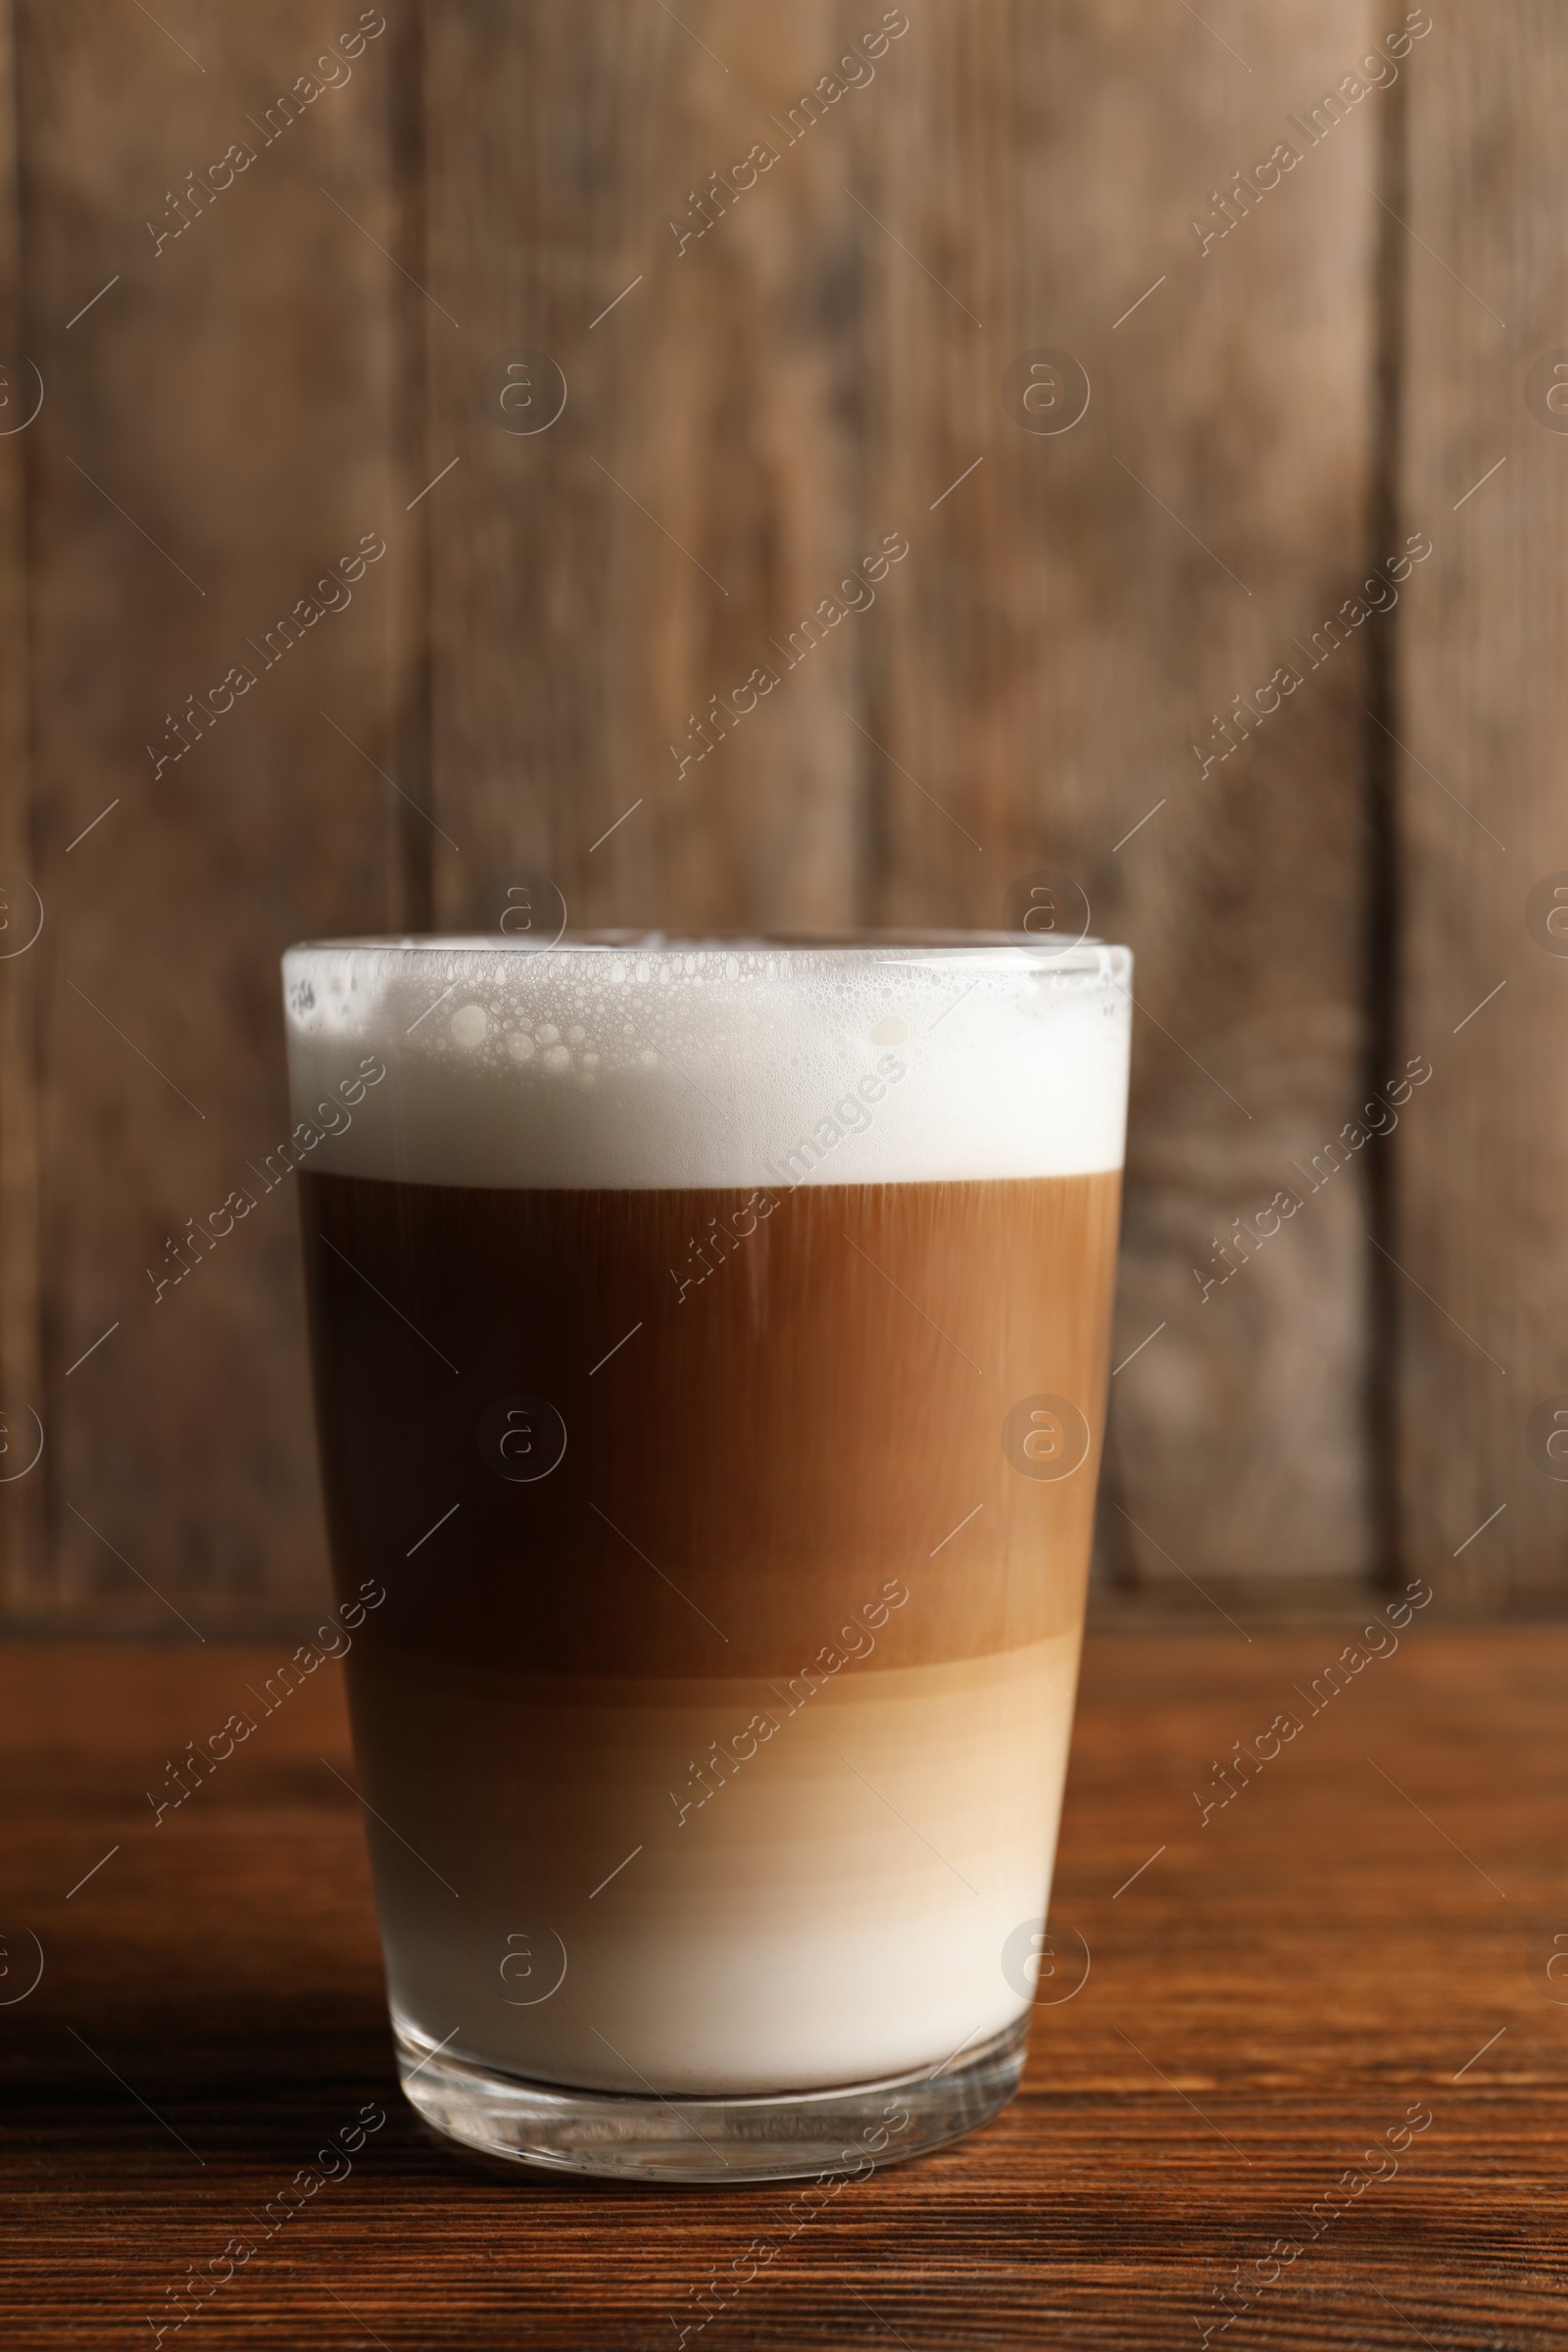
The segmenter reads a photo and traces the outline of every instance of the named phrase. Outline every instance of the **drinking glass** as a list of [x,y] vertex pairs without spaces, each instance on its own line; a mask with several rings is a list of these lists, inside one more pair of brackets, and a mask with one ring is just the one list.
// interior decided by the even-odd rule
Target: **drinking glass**
[[895,2162],[956,2137],[1003,2106],[1021,2074],[1069,1740],[1103,1412],[1127,1084],[1130,957],[1120,947],[1017,937],[412,939],[300,945],[283,959],[291,1084],[322,1476],[393,2026],[406,2095],[442,2132],[491,2153],[580,2172],[734,2182]]

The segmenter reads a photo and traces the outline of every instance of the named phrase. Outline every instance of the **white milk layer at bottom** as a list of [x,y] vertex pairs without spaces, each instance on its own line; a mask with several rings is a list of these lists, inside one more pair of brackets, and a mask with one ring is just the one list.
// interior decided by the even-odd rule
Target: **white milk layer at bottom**
[[827,2087],[941,2064],[1009,2025],[1029,2004],[1016,1933],[1045,1915],[1072,1718],[1079,1642],[1077,1631],[1027,1647],[953,1663],[846,1672],[804,1697],[784,1680],[565,1682],[442,1662],[355,1655],[354,1715],[392,2004],[403,2020],[456,2054],[551,2084],[633,2092],[738,2094]]

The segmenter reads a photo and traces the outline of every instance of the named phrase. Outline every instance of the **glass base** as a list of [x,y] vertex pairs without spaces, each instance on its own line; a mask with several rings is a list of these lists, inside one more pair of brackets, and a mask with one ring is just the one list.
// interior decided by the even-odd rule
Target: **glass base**
[[402,2088],[413,2106],[436,2131],[488,2155],[562,2171],[676,2183],[741,2184],[872,2169],[903,2162],[956,2139],[989,2120],[1012,2097],[1021,2076],[1027,2044],[1028,2014],[966,2056],[939,2068],[823,2091],[747,2096],[667,2097],[564,2089],[488,2069],[443,2049],[394,2012],[393,2025]]

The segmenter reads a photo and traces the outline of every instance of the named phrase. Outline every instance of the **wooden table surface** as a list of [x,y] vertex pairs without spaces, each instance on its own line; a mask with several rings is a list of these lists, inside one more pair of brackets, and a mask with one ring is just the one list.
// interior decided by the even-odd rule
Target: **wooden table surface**
[[[806,2225],[785,2218],[792,2190],[630,2190],[468,2161],[419,2129],[393,2080],[359,1806],[322,1761],[351,1772],[340,1683],[321,1672],[182,1809],[155,1829],[145,1790],[279,1661],[269,1649],[18,1646],[0,1658],[6,1953],[1,1991],[4,2338],[8,2347],[146,2345],[170,2285],[260,2230],[252,2217],[366,2109],[386,2115],[352,2162],[224,2283],[175,2341],[238,2347],[673,2347],[715,2265],[732,2282],[723,2312],[688,2343],[729,2347],[1194,2346],[1228,2310],[1225,2343],[1516,2352],[1568,2339],[1564,2231],[1568,1958],[1561,1864],[1566,1630],[1442,1628],[1436,1606],[1313,1716],[1301,1696],[1352,1629],[1098,1637],[1089,1643],[1053,1917],[1091,1948],[1091,1976],[1073,1999],[1039,2007],[1026,2090],[987,2132],[937,2156],[847,2184]],[[1226,1808],[1201,1821],[1192,1791],[1288,1708],[1303,1728]]]

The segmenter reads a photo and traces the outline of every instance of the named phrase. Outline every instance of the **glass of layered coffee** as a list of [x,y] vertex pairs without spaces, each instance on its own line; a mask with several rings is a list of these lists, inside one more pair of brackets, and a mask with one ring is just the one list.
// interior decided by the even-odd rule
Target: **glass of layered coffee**
[[1018,2082],[1066,1764],[1102,1426],[1127,1080],[1129,956],[1107,946],[928,936],[802,943],[599,935],[557,942],[445,939],[302,945],[285,956],[286,1016],[322,1469],[335,1577],[363,1614],[346,1666],[398,2055],[409,2099],[440,2130],[492,2153],[578,2171],[727,2182],[867,2167],[948,2141],[997,2111]]

